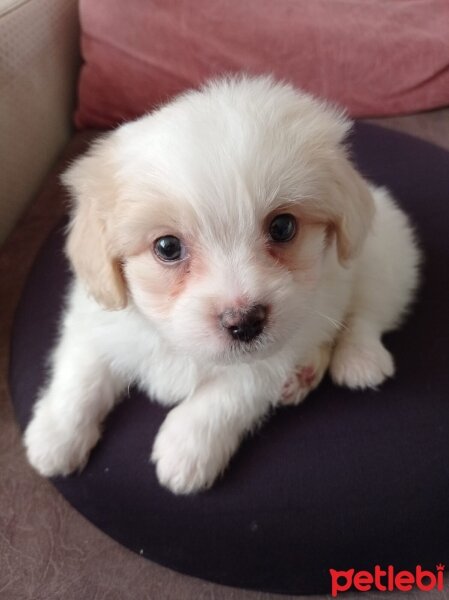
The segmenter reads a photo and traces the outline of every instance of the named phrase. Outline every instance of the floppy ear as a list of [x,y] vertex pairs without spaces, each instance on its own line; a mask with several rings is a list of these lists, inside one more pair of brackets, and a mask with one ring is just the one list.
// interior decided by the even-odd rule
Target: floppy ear
[[344,265],[360,251],[372,223],[375,210],[374,200],[367,184],[352,165],[346,156],[344,141],[352,125],[345,112],[334,106],[316,100],[307,95],[297,96],[296,115],[300,115],[301,131],[302,136],[311,140],[309,151],[323,161],[322,173],[326,172],[327,187],[324,202],[317,203],[306,200],[302,202],[310,212],[320,219],[331,222],[336,238],[339,262]]
[[374,199],[367,184],[343,154],[334,165],[333,182],[330,194],[334,212],[333,220],[336,232],[338,258],[343,265],[357,255],[361,249],[372,224],[375,211]]
[[114,217],[114,209],[117,192],[115,188],[112,170],[108,156],[110,141],[108,137],[95,144],[87,154],[75,162],[62,176],[62,180],[71,192],[72,200],[72,214],[66,246],[66,252],[76,274],[85,284],[90,294],[106,309],[115,310],[124,308],[127,303],[127,294],[124,279],[121,271],[120,258],[114,251],[111,230],[111,221]]

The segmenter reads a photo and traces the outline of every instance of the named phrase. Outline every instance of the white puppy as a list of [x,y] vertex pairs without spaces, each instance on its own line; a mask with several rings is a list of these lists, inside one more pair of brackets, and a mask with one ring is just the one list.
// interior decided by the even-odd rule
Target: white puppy
[[132,381],[165,406],[173,406],[158,434],[151,455],[160,483],[176,493],[189,493],[209,487],[226,466],[244,434],[256,426],[276,402],[296,403],[318,384],[328,367],[335,383],[353,388],[376,387],[394,373],[393,359],[381,340],[382,333],[397,326],[417,285],[419,256],[409,222],[385,189],[370,187],[352,166],[342,143],[351,125],[339,111],[270,78],[237,78],[214,81],[200,90],[188,92],[157,111],[118,128],[95,143],[87,155],[77,160],[62,177],[75,200],[66,249],[76,275],[70,292],[47,386],[42,391],[24,438],[29,461],[42,475],[64,475],[82,467],[100,436],[102,421]]

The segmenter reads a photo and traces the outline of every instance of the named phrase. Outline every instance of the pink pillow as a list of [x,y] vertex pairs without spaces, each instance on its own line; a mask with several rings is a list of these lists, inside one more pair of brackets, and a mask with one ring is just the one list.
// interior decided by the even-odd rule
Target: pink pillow
[[445,0],[136,0],[81,0],[82,50],[85,62],[81,73],[76,123],[78,127],[109,127],[139,115],[184,89],[197,85],[208,77],[229,72],[272,73],[318,95],[345,106],[354,117],[408,113],[449,104],[449,3]]

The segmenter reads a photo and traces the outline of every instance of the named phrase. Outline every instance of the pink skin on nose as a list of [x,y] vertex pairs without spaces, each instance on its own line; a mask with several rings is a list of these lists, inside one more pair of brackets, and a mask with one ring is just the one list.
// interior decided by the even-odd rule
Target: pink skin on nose
[[264,323],[267,313],[267,309],[261,305],[253,305],[238,309],[233,308],[225,310],[220,316],[220,320],[222,325],[227,328],[240,325],[247,317],[250,317],[251,321],[255,322],[259,321]]
[[221,322],[224,327],[230,327],[238,325],[241,321],[243,316],[245,314],[243,310],[235,309],[226,309],[222,314],[220,318]]

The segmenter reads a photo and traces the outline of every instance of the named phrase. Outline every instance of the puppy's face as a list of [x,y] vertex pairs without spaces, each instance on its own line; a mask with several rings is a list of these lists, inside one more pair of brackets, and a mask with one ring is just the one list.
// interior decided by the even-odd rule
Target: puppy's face
[[237,211],[221,214],[212,197],[208,208],[202,207],[199,214],[193,206],[179,198],[171,202],[167,200],[161,208],[159,223],[153,217],[147,228],[144,243],[124,261],[125,278],[132,298],[141,311],[156,324],[165,337],[184,351],[221,362],[268,354],[288,338],[291,328],[298,328],[309,310],[314,290],[319,282],[321,264],[326,244],[327,231],[325,224],[311,221],[294,206],[277,203],[266,209],[248,196]]
[[67,251],[79,276],[85,280],[92,294],[107,308],[123,308],[130,300],[159,330],[162,336],[180,351],[216,363],[267,356],[287,342],[293,332],[306,328],[322,278],[323,263],[332,252],[343,262],[350,260],[363,242],[372,216],[372,200],[364,183],[348,163],[340,144],[348,126],[340,115],[290,88],[265,78],[224,81],[181,97],[158,112],[122,127],[96,145],[89,155],[79,160],[64,176],[76,199]]

